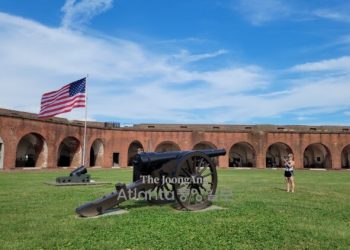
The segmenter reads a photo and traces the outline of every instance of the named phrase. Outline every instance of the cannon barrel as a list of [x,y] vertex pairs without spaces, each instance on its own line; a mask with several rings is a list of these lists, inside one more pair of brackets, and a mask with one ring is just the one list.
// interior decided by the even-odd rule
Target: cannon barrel
[[202,150],[183,151],[161,152],[155,152],[145,153],[143,152],[136,155],[133,161],[133,181],[135,182],[140,179],[141,175],[147,174],[156,169],[161,168],[164,164],[173,160],[180,159],[186,155],[190,154],[194,152],[200,152],[210,157],[215,157],[226,154],[226,149],[204,149]]
[[197,150],[205,154],[210,157],[214,157],[221,156],[226,154],[226,150],[222,148],[223,149],[211,149]]
[[86,183],[90,182],[90,178],[91,176],[87,173],[87,169],[83,166],[80,166],[72,171],[69,175],[70,176],[65,176],[57,177],[56,179],[56,183],[64,184],[77,183]]
[[140,165],[145,165],[153,163],[160,163],[165,162],[174,159],[176,159],[181,153],[182,155],[183,151],[177,151],[173,152],[165,152],[161,153],[157,152],[145,153],[143,152],[136,155],[134,160],[133,161],[133,165],[137,165],[142,164]]
[[70,174],[70,176],[79,176],[83,174],[86,174],[87,173],[87,169],[83,166],[81,166],[73,170]]

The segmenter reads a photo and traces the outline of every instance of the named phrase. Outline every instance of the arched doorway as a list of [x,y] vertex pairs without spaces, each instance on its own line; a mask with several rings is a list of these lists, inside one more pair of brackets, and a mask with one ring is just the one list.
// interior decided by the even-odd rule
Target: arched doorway
[[159,144],[158,145],[155,150],[155,152],[163,152],[176,151],[180,151],[180,147],[175,143],[170,141],[165,141],[167,142],[163,142]]
[[0,138],[0,169],[3,169],[4,155],[4,143],[1,137]]
[[[203,141],[205,142],[200,142],[196,144],[193,146],[193,150],[197,150],[212,149],[216,149],[217,147],[213,144],[211,142]],[[215,165],[217,166],[219,162],[218,159],[218,157],[212,157],[212,159]]]
[[231,147],[229,154],[229,167],[256,167],[256,155],[253,146],[248,143],[244,142],[240,142],[235,144]]
[[40,134],[34,133],[29,133],[21,138],[21,139],[17,145],[16,156],[16,167],[38,167],[43,168],[47,167],[47,158],[48,154],[47,145],[44,138]]
[[350,168],[350,144],[348,145],[342,150],[341,157],[341,167],[344,168],[348,168],[346,169]]
[[279,168],[284,167],[284,158],[288,156],[289,153],[293,154],[293,152],[291,148],[286,144],[281,142],[277,142],[269,146],[269,147],[266,153],[266,167],[269,168]]
[[90,167],[99,166],[103,166],[103,165],[104,145],[101,139],[96,139],[93,143],[90,149]]
[[140,150],[144,151],[143,145],[138,141],[136,141],[138,140],[134,141],[129,145],[128,152],[128,166],[132,166],[133,165],[132,160],[133,160],[135,156],[138,152]]
[[315,143],[310,145],[305,149],[304,154],[304,168],[331,168],[331,155],[329,149],[324,145],[320,143]]
[[79,140],[74,137],[67,137],[61,142],[58,150],[57,165],[57,166],[62,167],[68,167],[72,165],[75,166],[79,166],[81,163],[81,148]]

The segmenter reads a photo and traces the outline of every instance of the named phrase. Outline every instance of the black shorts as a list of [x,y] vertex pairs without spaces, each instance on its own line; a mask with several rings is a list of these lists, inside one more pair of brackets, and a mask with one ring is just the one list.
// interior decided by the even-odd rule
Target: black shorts
[[284,174],[285,177],[289,177],[288,178],[293,176],[294,175],[292,171],[285,171]]

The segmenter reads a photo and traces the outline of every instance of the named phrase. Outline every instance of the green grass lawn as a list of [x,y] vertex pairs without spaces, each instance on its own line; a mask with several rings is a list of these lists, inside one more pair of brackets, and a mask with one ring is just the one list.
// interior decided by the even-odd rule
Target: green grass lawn
[[296,171],[296,194],[284,192],[285,187],[282,170],[219,170],[219,190],[232,190],[234,196],[228,201],[216,201],[215,204],[228,209],[196,213],[192,212],[178,212],[169,205],[160,206],[154,205],[150,206],[138,201],[130,201],[123,203],[121,207],[128,209],[129,213],[117,216],[111,216],[94,219],[77,218],[74,211],[76,207],[112,191],[116,182],[129,182],[132,174],[130,169],[118,170],[112,169],[108,170],[90,170],[94,180],[111,182],[114,184],[102,186],[86,186],[58,187],[45,185],[44,182],[54,180],[56,176],[65,175],[70,171],[40,172],[29,171],[8,173],[4,172],[0,173],[0,249],[7,249],[214,249],[336,249],[350,249],[350,171]]

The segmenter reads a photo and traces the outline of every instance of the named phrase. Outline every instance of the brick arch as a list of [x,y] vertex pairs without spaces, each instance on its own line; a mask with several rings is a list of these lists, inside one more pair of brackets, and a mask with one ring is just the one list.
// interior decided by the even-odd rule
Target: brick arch
[[5,144],[1,136],[0,137],[0,169],[3,169],[4,167],[4,158]]
[[332,168],[332,155],[329,147],[324,144],[320,142],[314,142],[316,143],[311,143],[304,148],[303,153],[303,162],[304,168]]
[[57,152],[57,166],[59,167],[63,167],[78,166],[81,164],[81,160],[82,156],[81,153],[82,151],[81,144],[80,140],[73,136],[68,136],[61,140]]
[[244,141],[234,143],[230,148],[229,153],[229,167],[256,167],[256,151],[253,145],[248,142]]
[[[201,141],[197,143],[191,148],[194,150],[211,149],[217,149],[217,147],[214,143],[207,141]],[[212,159],[214,163],[214,164],[218,166],[219,164],[219,158],[217,157],[213,157]]]
[[31,167],[46,168],[48,160],[48,149],[47,145],[46,140],[41,134],[34,132],[28,133],[22,136],[19,140],[16,146],[16,158],[15,167]]
[[138,140],[135,140],[131,142],[128,147],[128,159],[127,157],[128,161],[128,166],[132,166],[133,165],[132,161],[136,154],[139,153],[140,150],[144,151],[144,147],[142,143]]
[[347,144],[349,145],[344,146],[342,150],[341,151],[341,168],[345,168],[348,169],[350,168],[350,144]]
[[292,148],[288,143],[280,141],[276,141],[278,142],[271,143],[267,148],[265,151],[265,163],[267,168],[278,167],[283,167],[284,163],[284,158],[288,156],[288,154],[294,154],[295,151]]
[[193,145],[192,149],[194,150],[209,149],[217,149],[217,147],[214,143],[207,141],[201,141],[199,142],[194,145]]
[[104,154],[105,148],[103,139],[99,138],[95,138],[93,142],[91,144],[89,152],[89,165],[90,167],[99,166],[103,166],[104,164]]
[[181,150],[180,146],[176,143],[172,141],[164,141],[160,143],[156,146],[155,151],[156,152],[160,152],[175,151],[179,151]]

